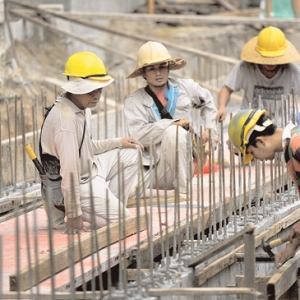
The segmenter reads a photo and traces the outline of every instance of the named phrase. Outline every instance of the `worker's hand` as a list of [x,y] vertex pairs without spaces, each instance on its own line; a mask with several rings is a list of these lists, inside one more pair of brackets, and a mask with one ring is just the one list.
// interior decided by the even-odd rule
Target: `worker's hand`
[[219,107],[217,114],[216,119],[217,122],[221,122],[225,121],[226,115],[226,107],[222,108],[224,107]]
[[194,128],[192,124],[193,123],[189,123],[189,132],[193,134],[194,132]]
[[[203,143],[206,143],[209,139],[209,129],[206,129],[204,132],[204,134],[202,136]],[[218,143],[218,138],[217,134],[214,134],[213,139],[214,146],[214,150],[216,150]]]
[[141,148],[139,149],[144,150],[144,147],[139,141],[132,137],[125,137],[123,138],[122,139],[122,148]]
[[81,233],[81,231],[83,228],[83,223],[82,218],[80,215],[79,217],[73,218],[67,218],[66,227],[64,233],[70,235],[74,235],[78,233]]
[[175,121],[171,124],[174,125],[175,125],[183,127],[183,128],[191,133],[194,133],[194,128],[191,122],[190,122],[186,119],[184,118],[177,121]]
[[289,236],[289,240],[291,244],[296,237],[299,241],[300,244],[300,222],[296,222],[298,223],[294,224],[291,230]]

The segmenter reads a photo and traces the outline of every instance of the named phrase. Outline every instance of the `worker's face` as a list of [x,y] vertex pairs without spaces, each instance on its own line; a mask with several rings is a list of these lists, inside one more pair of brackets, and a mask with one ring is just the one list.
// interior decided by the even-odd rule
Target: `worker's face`
[[260,65],[260,69],[263,74],[267,77],[273,77],[277,72],[280,66],[278,65],[272,65],[262,64],[264,65]]
[[157,64],[145,67],[144,70],[144,77],[147,81],[148,85],[151,87],[163,87],[167,83],[169,71],[169,68],[167,63],[160,63],[162,64]]
[[274,159],[275,155],[275,150],[271,143],[268,142],[270,141],[265,141],[265,139],[261,137],[258,137],[256,140],[256,147],[255,147],[252,145],[248,146],[247,148],[247,152],[248,154],[252,154],[254,157],[255,158],[261,160],[270,160]]
[[101,95],[102,91],[102,89],[98,89],[86,94],[73,94],[72,101],[81,109],[92,108],[96,106],[97,105]]

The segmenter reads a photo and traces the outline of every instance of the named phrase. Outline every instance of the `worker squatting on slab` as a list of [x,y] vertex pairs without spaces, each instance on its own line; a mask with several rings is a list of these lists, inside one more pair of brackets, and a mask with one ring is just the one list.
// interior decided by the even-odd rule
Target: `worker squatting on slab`
[[[241,61],[234,67],[227,77],[221,90],[218,96],[218,108],[217,121],[225,120],[226,116],[226,107],[229,102],[231,93],[234,91],[244,90],[243,100],[240,109],[255,108],[266,109],[274,114],[275,110],[275,100],[280,100],[283,95],[291,94],[293,88],[296,95],[300,95],[300,67],[292,62],[299,61],[300,56],[295,47],[286,39],[284,33],[279,29],[271,26],[262,30],[257,37],[253,38],[244,45],[241,54]],[[280,116],[281,107],[279,104],[276,109]],[[259,107],[259,97],[261,97],[262,107]]]
[[[228,132],[230,140],[233,144],[241,153],[246,164],[250,162],[254,158],[262,160],[271,160],[275,157],[275,153],[283,151],[285,160],[290,174],[293,181],[296,185],[300,195],[300,126],[296,126],[289,122],[285,128],[278,128],[266,115],[266,110],[250,109],[245,109],[237,113],[231,120],[228,127]],[[275,262],[277,267],[280,267],[283,263],[294,255],[300,245],[300,221],[293,226],[289,236],[289,242],[286,247],[275,255]]]
[[[172,58],[165,46],[160,43],[149,41],[140,47],[137,57],[137,68],[125,78],[135,78],[142,75],[146,82],[146,87],[139,88],[127,97],[124,110],[129,134],[133,136],[141,142],[145,148],[143,152],[143,164],[146,170],[145,179],[145,187],[149,187],[150,164],[154,164],[154,158],[150,156],[150,149],[151,143],[154,145],[156,157],[158,162],[156,166],[158,178],[152,175],[153,181],[153,188],[172,190],[177,186],[175,180],[176,162],[175,156],[176,150],[176,132],[178,128],[178,153],[179,193],[186,194],[187,184],[187,178],[191,178],[187,173],[187,166],[189,161],[186,149],[188,132],[193,133],[194,130],[191,118],[191,113],[193,108],[198,108],[201,115],[205,123],[205,130],[203,136],[203,142],[207,141],[209,137],[209,128],[214,132],[214,143],[217,144],[216,125],[216,117],[217,111],[210,92],[191,79],[175,79],[169,77],[169,71],[183,68],[186,64],[186,60],[179,58]],[[164,161],[166,161],[166,179],[165,176],[165,170]],[[165,154],[166,159],[163,159]]]
[[[123,205],[126,205],[130,189],[138,170],[138,148],[144,148],[134,137],[117,138],[102,140],[96,140],[92,138],[91,117],[91,108],[96,106],[100,98],[102,89],[112,83],[114,79],[107,75],[105,66],[100,58],[90,52],[79,52],[70,56],[66,64],[64,73],[68,80],[62,87],[64,91],[57,99],[44,122],[41,134],[41,161],[48,176],[48,180],[43,181],[42,188],[43,200],[47,213],[51,213],[52,225],[54,229],[65,229],[65,233],[72,234],[79,233],[83,229],[83,222],[92,222],[91,205],[90,181],[92,184],[95,220],[97,227],[105,226],[108,221],[113,222],[119,220],[118,177],[120,170],[118,166],[118,153],[120,158],[119,163],[124,165],[124,182],[120,183],[124,189],[123,202],[119,211],[123,212]],[[53,195],[56,191],[51,191],[52,197],[46,200],[45,186],[50,180],[54,172],[61,176],[61,197]],[[124,207],[125,215],[127,218],[131,213]],[[106,199],[108,193],[108,214]]]

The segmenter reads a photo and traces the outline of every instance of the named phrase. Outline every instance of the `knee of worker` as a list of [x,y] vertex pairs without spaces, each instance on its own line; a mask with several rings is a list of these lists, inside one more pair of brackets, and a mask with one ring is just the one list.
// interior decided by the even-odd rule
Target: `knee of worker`
[[[106,219],[117,220],[119,216],[120,211],[122,216],[124,210],[125,217],[130,216],[130,212],[129,211],[118,198],[116,198],[112,192],[108,189],[106,189],[105,193],[101,193],[99,194],[95,193],[93,197],[85,198],[81,198],[81,210],[85,212],[90,213],[94,212],[95,215],[100,216]],[[93,205],[93,210],[91,209]]]
[[129,148],[125,148],[127,149],[122,149],[120,155],[120,160],[125,163],[125,166],[132,165],[138,165],[139,155],[139,149]]
[[186,147],[187,135],[188,132],[184,129],[182,127],[173,125],[168,127],[163,134],[162,137],[161,147],[166,150],[169,150],[173,148],[175,149],[177,140],[177,126],[178,128],[178,146],[179,148]]
[[[94,221],[98,229],[108,225],[108,223],[112,223],[122,221],[122,215],[124,214],[121,214],[121,218],[118,213],[117,215],[113,214],[112,215],[108,214],[102,215],[95,213],[95,215],[93,217],[90,211],[84,211],[83,209],[82,214],[82,220],[91,224],[93,224]],[[125,218],[127,218],[131,215],[128,209],[126,207],[125,212]]]

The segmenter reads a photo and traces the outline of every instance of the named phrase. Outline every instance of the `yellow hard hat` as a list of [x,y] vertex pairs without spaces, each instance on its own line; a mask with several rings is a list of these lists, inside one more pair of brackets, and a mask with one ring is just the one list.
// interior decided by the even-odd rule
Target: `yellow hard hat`
[[168,62],[169,70],[176,70],[182,68],[186,65],[186,60],[179,58],[172,58],[167,49],[163,44],[156,42],[149,41],[141,46],[138,52],[137,59],[137,68],[130,74],[125,78],[134,78],[142,75],[142,68],[148,66],[165,62]]
[[255,49],[262,55],[266,57],[273,57],[280,56],[284,54],[287,48],[287,44],[286,39],[284,34],[280,29],[275,27],[269,26],[261,31],[258,36],[257,43]]
[[[261,116],[266,114],[266,110],[250,109],[245,109],[237,113],[230,121],[228,126],[228,130],[229,138],[233,145],[242,153],[244,160],[246,164],[250,162],[253,158],[253,154],[247,154],[246,151],[250,136],[254,129],[255,130],[262,131],[265,127],[260,126],[256,125],[257,121],[259,120]],[[268,120],[268,125],[272,124],[272,120]]]
[[106,74],[106,69],[104,64],[100,58],[95,54],[91,52],[77,52],[70,56],[65,66],[65,70],[63,74],[67,76],[74,77],[79,77],[84,79],[88,79],[100,81],[107,81],[111,79],[110,75]]
[[258,64],[279,65],[291,63],[300,60],[300,56],[297,50],[291,42],[286,39],[284,33],[280,29],[275,27],[270,26],[260,31],[259,35],[249,40],[244,46],[241,52],[241,59],[247,62]]

